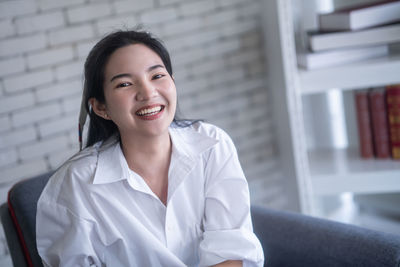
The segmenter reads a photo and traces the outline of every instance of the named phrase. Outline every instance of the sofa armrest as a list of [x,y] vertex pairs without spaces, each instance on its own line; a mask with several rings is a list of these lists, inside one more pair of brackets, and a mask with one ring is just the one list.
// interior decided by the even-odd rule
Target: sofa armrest
[[254,230],[261,242],[263,246],[266,261],[266,266],[270,267],[281,266],[322,266],[326,267],[333,266],[361,266],[365,267],[386,266],[400,267],[400,236],[374,231],[351,225],[326,220],[289,212],[276,211],[257,206],[252,207],[252,215]]
[[23,249],[18,238],[17,231],[12,220],[8,207],[7,203],[5,203],[0,206],[0,210],[1,222],[4,230],[7,243],[13,264],[13,266],[18,267],[23,267],[27,266],[23,252]]

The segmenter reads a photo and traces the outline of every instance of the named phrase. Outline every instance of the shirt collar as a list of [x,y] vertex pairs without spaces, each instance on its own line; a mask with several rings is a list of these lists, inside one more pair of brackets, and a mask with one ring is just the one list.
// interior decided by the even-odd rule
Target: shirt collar
[[[194,166],[198,159],[199,155],[216,144],[218,140],[196,131],[191,127],[179,128],[170,126],[169,131],[173,146],[173,157],[178,164],[173,164],[168,172],[181,173],[175,176],[179,179],[174,179],[172,186],[177,187]],[[129,168],[120,146],[119,138],[113,136],[103,143],[98,149],[98,159],[94,177],[93,184],[102,184],[115,182],[128,179],[132,172]]]
[[180,127],[170,127],[169,130],[173,146],[173,147],[179,156],[194,159],[199,155],[211,147],[218,143],[218,140],[214,138],[208,136],[195,130],[192,125],[192,127],[178,128]]
[[113,136],[103,143],[98,149],[98,157],[93,184],[99,184],[110,183],[126,179],[128,179],[129,175],[129,168],[120,146],[119,138]]

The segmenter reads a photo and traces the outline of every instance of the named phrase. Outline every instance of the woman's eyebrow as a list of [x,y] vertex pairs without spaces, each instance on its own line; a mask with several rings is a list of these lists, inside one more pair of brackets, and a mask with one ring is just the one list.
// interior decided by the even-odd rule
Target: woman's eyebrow
[[164,66],[160,64],[155,64],[157,65],[154,65],[148,68],[147,72],[149,72],[155,69],[160,68],[166,68]]
[[110,79],[110,83],[111,82],[116,79],[124,77],[130,77],[131,79],[132,75],[128,73],[121,73],[123,74],[119,74],[114,76]]
[[[121,73],[123,74],[118,74],[114,76],[110,79],[110,82],[114,81],[114,80],[119,78],[126,77],[132,78],[132,75],[128,73]],[[155,69],[160,68],[165,68],[164,66],[160,64],[155,64],[157,65],[150,66],[147,70],[147,72],[150,72]]]

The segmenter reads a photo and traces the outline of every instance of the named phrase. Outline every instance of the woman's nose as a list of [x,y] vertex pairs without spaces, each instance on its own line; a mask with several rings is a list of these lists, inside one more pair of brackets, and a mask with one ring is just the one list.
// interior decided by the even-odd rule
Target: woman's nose
[[144,101],[148,100],[157,95],[157,91],[155,87],[149,82],[142,82],[136,95],[136,100],[139,101]]

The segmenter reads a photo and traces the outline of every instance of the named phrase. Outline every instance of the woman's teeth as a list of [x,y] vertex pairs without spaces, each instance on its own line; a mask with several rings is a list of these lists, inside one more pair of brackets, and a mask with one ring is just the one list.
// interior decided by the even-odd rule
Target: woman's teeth
[[153,115],[161,111],[162,110],[162,106],[157,106],[152,108],[139,110],[139,111],[135,113],[140,116],[148,116]]

